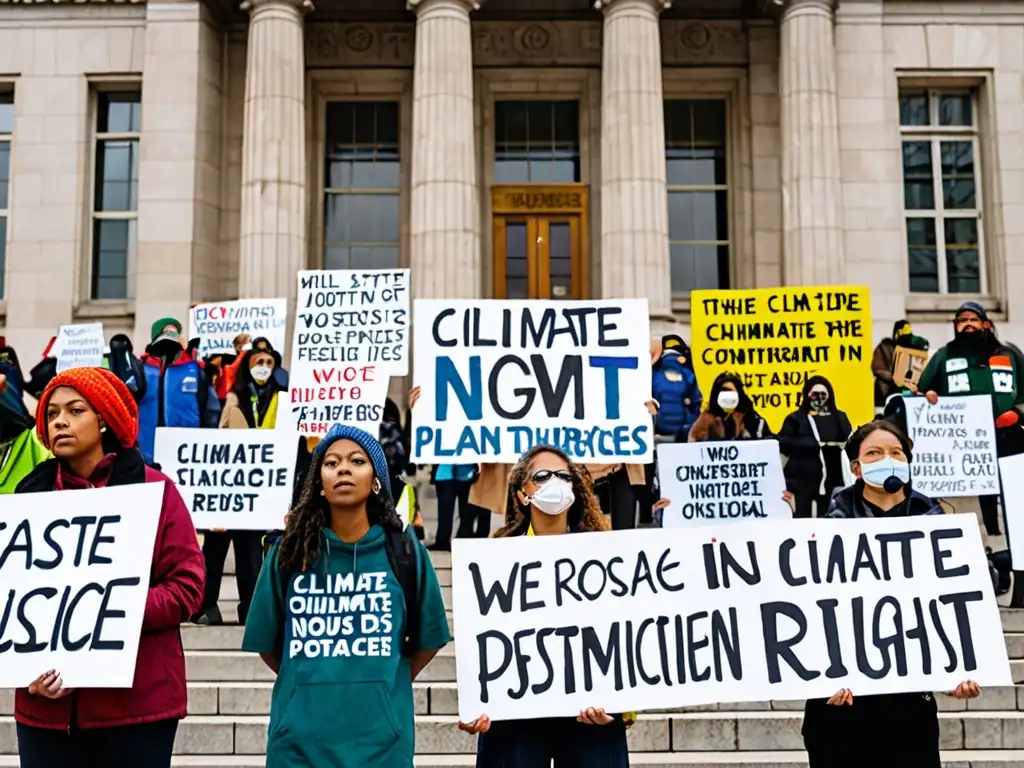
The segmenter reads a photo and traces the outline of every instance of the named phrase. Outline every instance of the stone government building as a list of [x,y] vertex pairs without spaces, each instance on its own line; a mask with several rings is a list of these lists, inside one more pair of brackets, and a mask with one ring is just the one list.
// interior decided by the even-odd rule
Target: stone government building
[[285,0],[132,2],[0,0],[0,261],[4,267],[0,324],[28,363],[60,324],[98,320],[143,342],[155,317],[184,316],[191,301],[293,295],[296,269],[411,266],[418,297],[581,298],[647,296],[660,329],[687,322],[690,289],[851,282],[872,287],[876,338],[907,314],[935,344],[948,336],[950,314],[966,295],[983,299],[1008,339],[1024,334],[1024,0],[599,0],[418,0]]

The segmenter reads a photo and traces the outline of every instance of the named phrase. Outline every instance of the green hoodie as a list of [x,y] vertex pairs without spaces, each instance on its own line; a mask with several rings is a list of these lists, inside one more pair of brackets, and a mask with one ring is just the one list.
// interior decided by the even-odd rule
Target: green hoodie
[[[329,528],[323,531],[326,548],[308,572],[291,574],[287,581],[287,597],[282,592],[283,578],[278,565],[278,544],[270,551],[260,574],[246,622],[242,650],[266,654],[280,653],[280,670],[273,690],[266,762],[268,768],[407,768],[413,764],[415,733],[412,683],[409,660],[401,655],[406,610],[401,587],[390,566],[385,547],[385,531],[374,525],[359,542],[343,543]],[[416,551],[420,604],[419,650],[439,649],[451,641],[440,587],[426,551],[417,541]]]

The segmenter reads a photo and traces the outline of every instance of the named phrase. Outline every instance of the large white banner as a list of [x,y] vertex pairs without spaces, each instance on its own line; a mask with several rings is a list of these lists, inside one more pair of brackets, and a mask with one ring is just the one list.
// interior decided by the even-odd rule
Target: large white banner
[[999,467],[996,454],[996,443],[991,401],[988,395],[940,398],[934,406],[922,397],[905,399],[909,435],[914,443],[911,471],[914,490],[935,498],[970,497],[999,493]]
[[156,433],[154,459],[164,473],[177,484],[198,530],[221,528],[229,530],[271,530],[280,528],[291,503],[298,444],[295,434],[286,430],[241,429],[157,428]]
[[420,463],[512,463],[535,444],[553,444],[581,463],[648,463],[653,455],[653,425],[645,404],[650,398],[649,318],[646,298],[599,301],[415,300],[415,346],[413,383],[422,390],[414,412],[414,457]]
[[[410,313],[410,281],[408,268],[391,270],[339,270],[301,271],[298,276],[297,313],[293,340],[289,400],[292,406],[293,420],[300,433],[309,436],[321,436],[335,423],[348,423],[377,434],[391,376],[405,376],[408,372]],[[292,425],[285,419],[278,425],[290,429]]]
[[827,697],[844,687],[859,695],[951,690],[968,678],[984,686],[1012,686],[1000,618],[975,515],[963,515],[855,520],[800,520],[715,526],[692,530],[644,530],[501,539],[458,539],[453,542],[452,575],[460,720],[469,721],[485,713],[495,720],[573,716],[588,706],[615,712],[664,709],[708,704]]
[[266,337],[275,350],[283,354],[286,340],[287,299],[245,299],[197,305],[190,310],[189,338],[200,337],[199,358],[220,354],[234,354],[233,340],[240,334],[248,334],[251,342],[260,337]]
[[690,443],[664,443],[657,446],[658,473],[662,497],[672,502],[663,514],[663,527],[687,527],[762,519],[769,520],[791,519],[792,511],[782,497],[785,487],[778,440],[742,440],[733,441]]
[[65,687],[128,688],[132,685],[145,605],[150,584],[153,550],[165,486],[160,482],[94,489],[0,496],[0,688],[25,687],[51,668],[60,672]]

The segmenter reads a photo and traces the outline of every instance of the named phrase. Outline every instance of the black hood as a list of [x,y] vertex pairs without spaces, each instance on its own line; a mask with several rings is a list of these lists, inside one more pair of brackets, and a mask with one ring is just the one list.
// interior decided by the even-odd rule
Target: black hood
[[800,410],[806,412],[810,410],[810,405],[808,399],[809,392],[815,386],[819,384],[824,386],[828,392],[829,400],[829,406],[831,410],[838,410],[834,389],[831,383],[825,376],[817,375],[808,378],[801,392],[801,397]]
[[722,373],[714,380],[708,399],[708,411],[719,418],[723,418],[727,415],[718,404],[718,396],[722,390],[722,385],[728,382],[733,383],[739,396],[739,401],[736,411],[742,414],[754,412],[753,404],[746,392],[742,380],[736,374],[728,373]]

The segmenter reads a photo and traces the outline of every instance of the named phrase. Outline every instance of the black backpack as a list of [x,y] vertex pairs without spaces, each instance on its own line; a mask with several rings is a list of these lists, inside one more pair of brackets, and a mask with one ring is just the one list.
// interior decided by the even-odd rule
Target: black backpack
[[[389,564],[402,590],[406,611],[406,619],[402,644],[402,655],[409,657],[418,650],[421,595],[417,566],[418,549],[419,545],[406,531],[386,527],[384,545]],[[280,587],[283,595],[287,595],[287,586],[297,571],[279,571]]]

